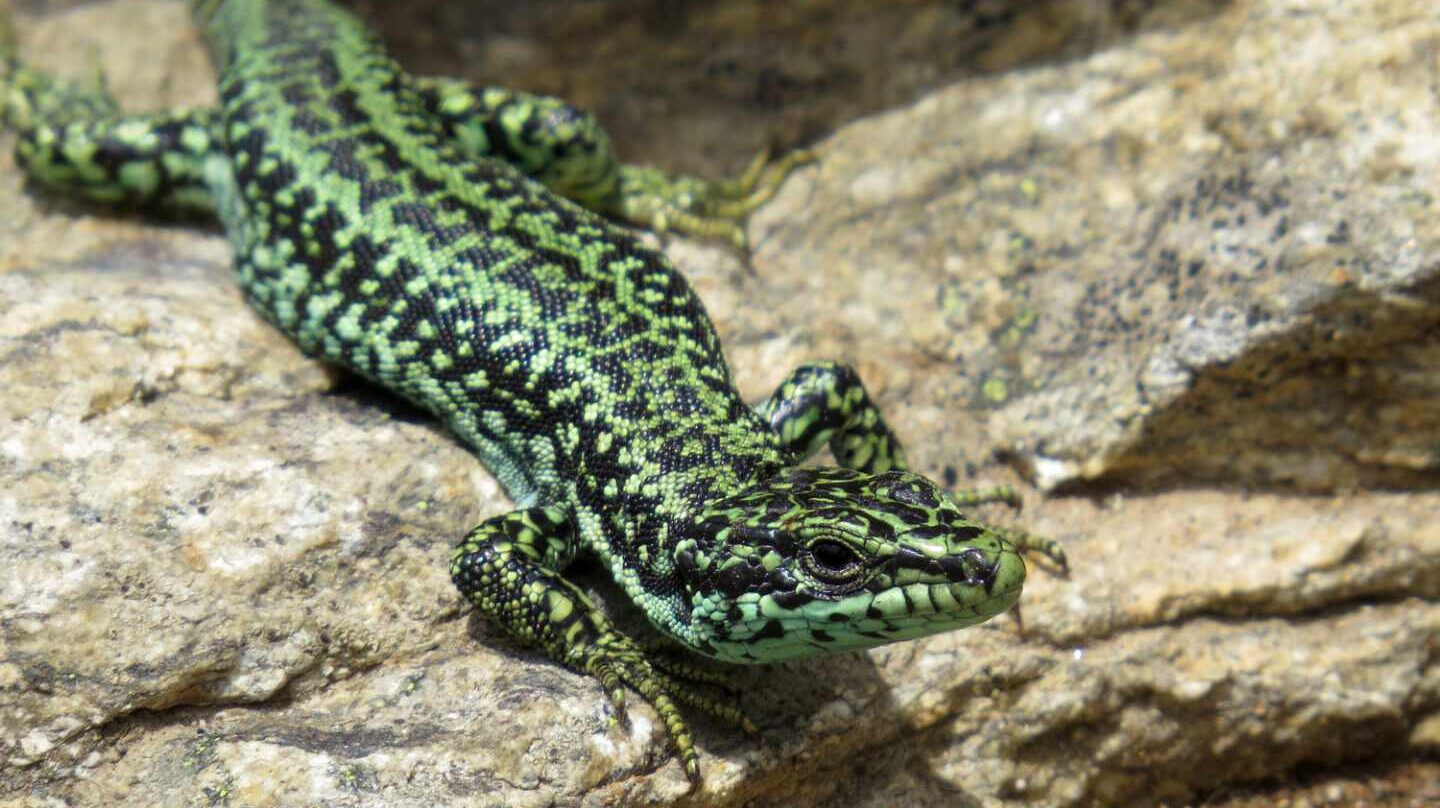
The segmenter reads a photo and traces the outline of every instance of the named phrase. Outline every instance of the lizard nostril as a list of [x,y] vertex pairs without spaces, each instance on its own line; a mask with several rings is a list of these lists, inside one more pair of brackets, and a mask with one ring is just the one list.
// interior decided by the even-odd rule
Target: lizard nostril
[[998,562],[992,564],[981,551],[973,548],[956,555],[947,557],[941,560],[941,565],[951,582],[987,585],[993,580],[998,568]]
[[972,549],[964,554],[969,565],[974,571],[974,576],[976,580],[988,586],[994,579],[999,567],[998,560],[992,564],[981,551]]

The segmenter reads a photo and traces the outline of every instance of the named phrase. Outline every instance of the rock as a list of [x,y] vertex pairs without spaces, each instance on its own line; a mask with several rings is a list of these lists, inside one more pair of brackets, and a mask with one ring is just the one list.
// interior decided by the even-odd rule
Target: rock
[[916,400],[963,404],[1042,489],[1100,480],[1169,487],[1197,482],[1278,486],[1324,491],[1361,486],[1433,487],[1440,478],[1440,415],[1436,408],[1440,312],[1440,152],[1432,148],[1440,107],[1429,41],[1437,31],[1433,8],[1423,3],[1235,3],[1206,24],[1136,41],[1069,66],[962,83],[902,109],[851,125],[828,142],[825,163],[759,215],[762,273],[781,300],[800,296],[836,310],[865,300],[865,315],[841,325],[845,349],[877,334],[925,356],[929,380]]
[[[1086,496],[1029,497],[1025,526],[1064,541],[1073,563],[1069,578],[1036,569],[1023,600],[1023,618],[859,654],[740,672],[745,706],[764,730],[759,743],[696,719],[706,784],[689,805],[1180,805],[1231,785],[1281,777],[1296,768],[1434,748],[1440,692],[1433,640],[1440,632],[1440,493],[1435,493],[1436,255],[1437,110],[1433,46],[1440,23],[1420,0],[1236,0],[1207,17],[1185,16],[1090,55],[951,85],[910,106],[846,126],[752,223],[753,274],[720,248],[666,240],[717,318],[744,392],[758,399],[801,360],[831,356],[857,363],[923,470],[960,479],[1015,480],[1007,459],[1047,488],[1083,487]],[[685,802],[686,783],[651,710],[637,698],[618,727],[598,686],[517,645],[458,601],[444,569],[451,544],[476,521],[510,507],[493,480],[455,440],[405,405],[310,362],[244,306],[228,272],[228,248],[213,230],[111,217],[25,187],[0,141],[0,560],[0,805],[661,805]],[[20,20],[25,43],[71,75],[84,75],[94,42],[123,100],[136,107],[206,102],[213,90],[181,3],[120,0]],[[580,570],[616,614],[628,611],[597,568]],[[1011,42],[1046,17],[1019,13]]]

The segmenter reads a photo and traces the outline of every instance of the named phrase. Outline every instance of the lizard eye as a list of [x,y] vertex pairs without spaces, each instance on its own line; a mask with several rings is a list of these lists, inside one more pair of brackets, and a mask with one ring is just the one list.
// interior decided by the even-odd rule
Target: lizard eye
[[838,584],[850,581],[863,571],[860,557],[847,544],[831,539],[821,539],[808,546],[802,560],[806,570],[825,583]]

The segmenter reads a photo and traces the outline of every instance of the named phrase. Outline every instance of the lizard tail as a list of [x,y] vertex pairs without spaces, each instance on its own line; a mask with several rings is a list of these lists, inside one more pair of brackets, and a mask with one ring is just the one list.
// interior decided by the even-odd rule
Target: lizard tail
[[14,59],[17,51],[16,39],[14,33],[9,0],[0,0],[0,61],[7,62]]
[[14,31],[9,0],[0,0],[0,127],[9,126],[14,115],[12,108],[14,103],[11,98],[15,74],[19,71],[17,40]]

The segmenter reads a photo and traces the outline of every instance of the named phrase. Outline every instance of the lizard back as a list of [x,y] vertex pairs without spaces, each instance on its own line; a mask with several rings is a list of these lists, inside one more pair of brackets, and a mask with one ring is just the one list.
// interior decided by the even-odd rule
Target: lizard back
[[553,195],[504,162],[460,153],[425,109],[409,78],[350,15],[322,2],[202,2],[196,9],[221,69],[223,158],[206,171],[236,249],[242,286],[253,305],[307,350],[354,370],[432,411],[475,448],[521,506],[544,500],[675,516],[688,511],[714,482],[727,484],[782,461],[778,443],[735,392],[715,331],[697,296],[668,260],[619,226]]

